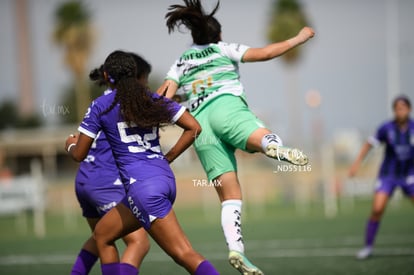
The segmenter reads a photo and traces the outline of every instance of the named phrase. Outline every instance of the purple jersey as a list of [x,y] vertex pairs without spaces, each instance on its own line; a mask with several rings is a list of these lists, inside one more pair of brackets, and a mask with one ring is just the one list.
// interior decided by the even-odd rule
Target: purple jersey
[[105,182],[112,184],[119,178],[119,173],[109,144],[104,133],[101,130],[97,135],[90,149],[86,158],[80,163],[78,171],[76,178],[76,182],[81,182],[85,184],[98,185],[104,185]]
[[[143,129],[132,125],[129,127],[120,114],[120,107],[118,103],[112,110],[107,113],[102,115],[103,112],[107,110],[114,100],[115,96],[115,92],[111,92],[102,96],[92,102],[78,130],[82,133],[90,137],[95,139],[100,131],[102,130],[105,134],[111,147],[114,158],[120,173],[121,179],[125,185],[132,184],[137,180],[141,180],[161,174],[172,174],[171,170],[161,151],[159,140],[159,130],[157,126],[150,129]],[[163,98],[163,100],[169,101],[172,115],[171,122],[175,123],[181,116],[185,112],[185,108],[174,102]],[[160,99],[160,95],[152,94],[153,99]],[[130,171],[134,171],[132,178]]]
[[97,135],[91,147],[85,160],[80,163],[75,182],[75,192],[82,210],[83,216],[89,218],[97,218],[101,217],[125,197],[125,190],[120,179],[120,175],[113,156],[111,148],[104,133],[101,130]]
[[381,143],[385,143],[385,155],[379,173],[379,177],[390,177],[403,178],[414,175],[414,120],[409,120],[407,129],[401,130],[398,126],[395,121],[389,121],[380,126],[375,135],[369,139],[370,144],[375,145]]

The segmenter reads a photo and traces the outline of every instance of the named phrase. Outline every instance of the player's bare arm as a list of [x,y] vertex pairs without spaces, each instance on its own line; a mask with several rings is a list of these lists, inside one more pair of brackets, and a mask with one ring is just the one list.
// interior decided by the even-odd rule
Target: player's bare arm
[[173,97],[176,93],[178,88],[178,84],[175,81],[171,80],[165,80],[164,82],[157,91],[157,94],[169,98],[173,98]]
[[65,149],[69,154],[75,161],[80,162],[84,160],[87,155],[92,144],[94,140],[94,139],[85,135],[81,133],[78,135],[71,135],[67,138],[65,146]]
[[372,147],[372,145],[368,142],[366,142],[361,149],[359,155],[351,166],[348,173],[350,177],[354,177],[359,169],[360,165]]
[[201,132],[201,126],[193,116],[186,110],[183,115],[177,120],[176,124],[180,127],[184,129],[182,134],[177,142],[170,150],[165,156],[169,163],[173,161],[191,145]]
[[313,29],[309,27],[304,27],[296,36],[287,40],[281,42],[273,43],[261,48],[251,48],[247,50],[243,57],[243,62],[252,62],[265,61],[270,60],[284,54],[291,49],[299,45],[304,43],[308,40],[313,37],[315,33]]

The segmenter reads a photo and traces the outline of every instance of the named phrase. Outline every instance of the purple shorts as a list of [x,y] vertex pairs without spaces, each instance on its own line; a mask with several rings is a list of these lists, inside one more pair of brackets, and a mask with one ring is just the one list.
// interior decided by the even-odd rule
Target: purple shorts
[[119,179],[116,178],[110,181],[105,179],[105,182],[98,181],[93,184],[78,182],[75,183],[75,192],[81,208],[82,210],[82,215],[86,218],[100,218],[105,214],[111,209],[125,197],[125,191],[124,187]]
[[378,179],[377,185],[375,191],[378,192],[383,192],[389,195],[391,197],[396,187],[400,187],[404,193],[406,195],[410,197],[414,197],[414,175],[411,175],[404,178],[386,177],[382,177]]
[[162,174],[142,180],[137,180],[129,186],[126,197],[122,201],[126,206],[130,208],[134,215],[145,229],[149,231],[152,222],[156,219],[165,217],[171,210],[176,196],[176,188],[175,179],[171,172],[171,175],[166,174]]

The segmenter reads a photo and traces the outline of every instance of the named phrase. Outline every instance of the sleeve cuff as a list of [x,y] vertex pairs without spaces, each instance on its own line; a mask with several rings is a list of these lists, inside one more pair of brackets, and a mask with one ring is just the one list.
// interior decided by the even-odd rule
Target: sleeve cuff
[[378,147],[380,145],[380,141],[375,137],[374,136],[370,136],[367,140],[368,143],[374,147]]
[[245,63],[243,60],[244,57],[247,52],[251,47],[246,47],[246,48],[240,59],[241,64],[242,63]]
[[163,80],[169,80],[175,82],[178,86],[179,82],[177,79],[176,79],[170,76],[168,76]]
[[172,123],[176,123],[179,119],[184,113],[186,110],[187,109],[183,106],[181,106],[181,108],[179,110],[174,116],[171,121]]
[[79,125],[78,130],[79,132],[86,135],[87,136],[91,138],[95,139],[97,135],[94,133],[80,126]]

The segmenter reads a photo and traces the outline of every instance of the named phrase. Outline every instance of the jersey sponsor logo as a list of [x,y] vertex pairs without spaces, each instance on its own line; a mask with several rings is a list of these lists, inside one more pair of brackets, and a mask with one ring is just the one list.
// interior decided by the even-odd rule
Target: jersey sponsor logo
[[203,91],[197,98],[191,101],[190,106],[190,111],[193,111],[197,109],[211,94],[207,94]]
[[177,64],[178,67],[182,66],[184,63],[184,61],[188,61],[189,60],[205,58],[215,53],[218,53],[215,48],[211,47],[208,47],[203,50],[199,52],[193,52],[182,56]]
[[193,71],[195,70],[199,70],[200,71],[205,70],[205,67],[209,65],[209,64],[213,62],[212,58],[200,64],[189,64],[191,63],[186,64],[182,63],[181,66],[186,65],[183,70],[183,71],[182,75],[185,76],[189,74]]
[[389,143],[392,144],[395,142],[396,136],[394,131],[393,130],[389,130],[388,132],[387,130],[387,138]]
[[395,145],[394,148],[395,148],[395,152],[399,161],[405,161],[410,159],[411,146],[407,145]]
[[101,205],[103,206],[98,206],[97,208],[98,212],[105,213],[117,205],[117,203],[113,201],[114,202],[111,202],[107,204]]
[[133,214],[142,224],[142,225],[146,225],[147,223],[145,218],[142,213],[139,209],[137,205],[135,203],[132,197],[130,196],[128,196],[128,202],[130,206],[130,208]]

